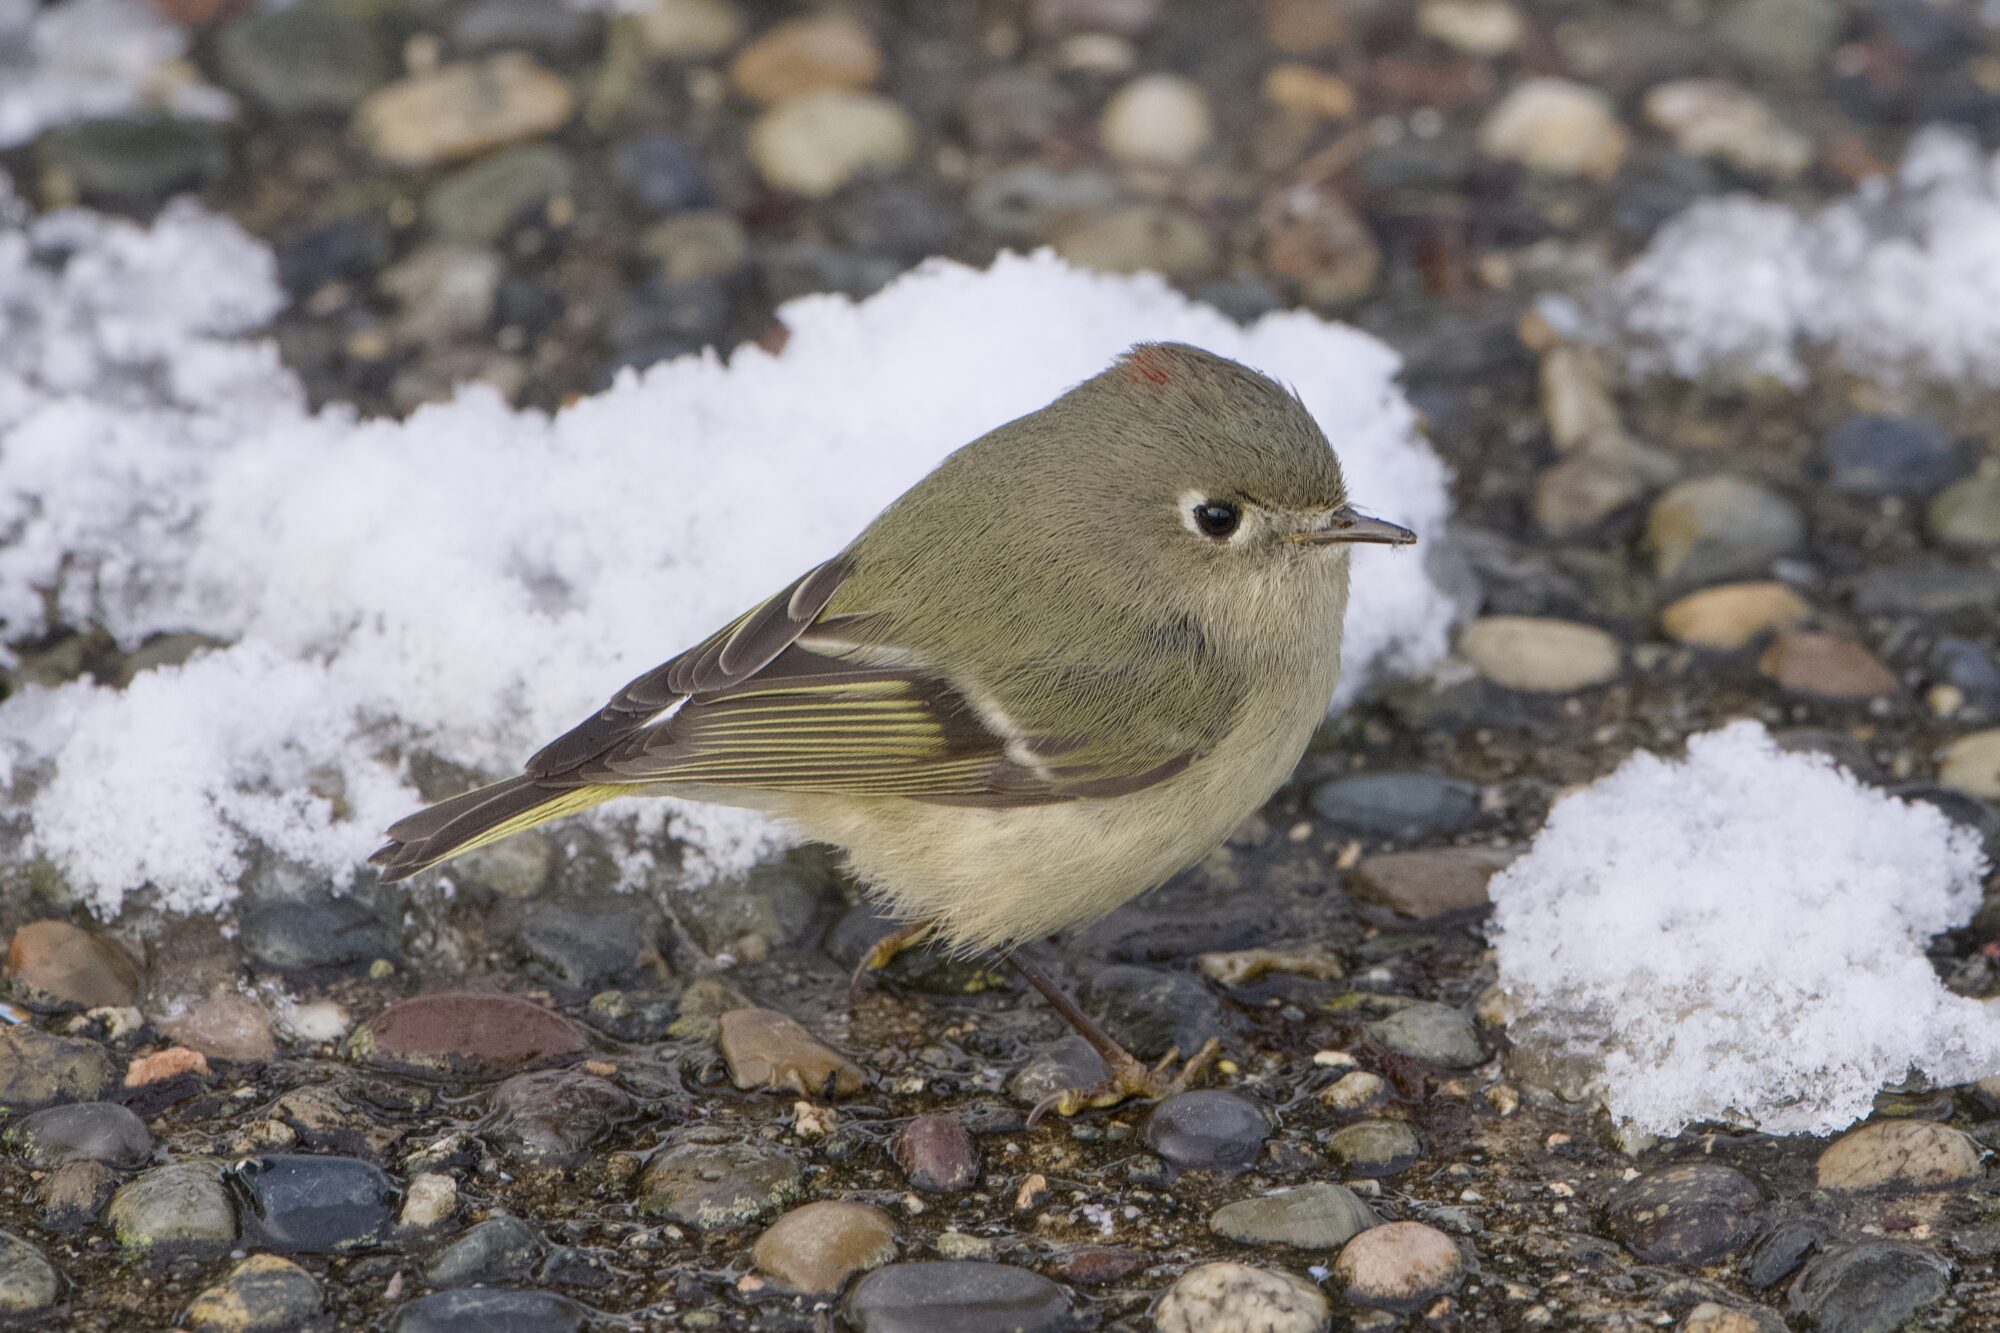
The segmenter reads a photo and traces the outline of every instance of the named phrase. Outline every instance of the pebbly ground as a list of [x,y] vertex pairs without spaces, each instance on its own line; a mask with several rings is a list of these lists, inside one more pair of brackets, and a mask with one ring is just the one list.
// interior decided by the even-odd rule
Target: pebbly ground
[[[1820,367],[1805,390],[1625,383],[1529,311],[1537,293],[1583,291],[1692,200],[1736,188],[1805,203],[1845,193],[1933,120],[2000,131],[2000,47],[1970,5],[1761,0],[1706,4],[1094,0],[805,7],[669,0],[617,20],[533,1],[327,3],[241,18],[184,0],[201,70],[248,103],[234,129],[138,121],[57,129],[0,160],[42,205],[76,201],[141,215],[190,187],[274,244],[293,300],[275,333],[317,399],[403,413],[473,377],[546,407],[664,355],[782,337],[773,307],[804,291],[867,292],[921,257],[1048,243],[1082,264],[1157,271],[1239,317],[1298,303],[1377,331],[1408,358],[1405,382],[1457,476],[1456,586],[1488,618],[1435,677],[1383,689],[1329,726],[1291,784],[1224,848],[1156,894],[1042,954],[1139,1054],[1222,1037],[1228,1061],[1202,1093],[1026,1128],[1027,1107],[1089,1069],[1088,1053],[1002,971],[913,953],[852,994],[848,970],[884,926],[815,852],[702,892],[631,892],[536,834],[469,867],[455,896],[421,883],[334,898],[256,867],[235,921],[73,919],[31,878],[0,898],[18,1024],[0,1032],[0,1307],[62,1329],[980,1329],[1896,1329],[2000,1328],[2000,1214],[1982,1158],[2000,1134],[2000,1087],[1885,1092],[1871,1121],[1831,1144],[1713,1128],[1661,1142],[1618,1132],[1572,1082],[1508,1051],[1481,927],[1485,878],[1531,836],[1561,789],[1742,714],[2000,838],[1980,760],[2000,703],[2000,490],[1989,483],[1991,404],[1943,391],[1895,395]],[[80,625],[27,644],[12,679],[123,678],[140,664]],[[1932,950],[1954,990],[1994,995],[2000,908]],[[1652,89],[1704,78],[1700,132],[1647,110]]]

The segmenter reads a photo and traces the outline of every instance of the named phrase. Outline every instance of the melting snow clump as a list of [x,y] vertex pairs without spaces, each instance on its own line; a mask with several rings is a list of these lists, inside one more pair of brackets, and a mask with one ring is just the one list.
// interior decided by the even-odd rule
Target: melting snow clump
[[[934,262],[864,302],[816,296],[785,307],[786,348],[666,362],[554,415],[515,410],[479,387],[400,422],[305,410],[298,384],[267,343],[243,335],[280,308],[269,252],[229,223],[182,203],[148,229],[80,213],[0,219],[0,638],[17,642],[60,619],[105,626],[129,649],[160,633],[195,631],[223,644],[116,688],[87,681],[23,690],[0,704],[0,841],[47,860],[85,902],[106,914],[147,886],[166,907],[204,911],[228,902],[253,859],[272,853],[337,885],[348,881],[387,823],[415,807],[414,756],[497,777],[592,710],[624,681],[710,632],[846,543],[873,515],[957,445],[1050,399],[1139,339],[1185,339],[1258,366],[1294,384],[1340,450],[1356,501],[1435,540],[1448,514],[1446,474],[1395,384],[1397,356],[1370,336],[1299,313],[1275,314],[1245,329],[1154,279],[1089,275],[1048,256],[1004,258],[985,271]],[[1380,672],[1420,668],[1442,657],[1452,607],[1416,553],[1361,551],[1347,645],[1347,695]],[[664,827],[691,847],[691,874],[741,869],[777,846],[777,832],[749,814],[661,802],[621,802],[592,817],[633,867]]]
[[1516,1042],[1561,1066],[1589,1068],[1612,1114],[1663,1136],[1699,1121],[1743,1122],[1773,1133],[1830,1133],[1867,1115],[1877,1090],[1916,1071],[1945,1086],[2000,1072],[2000,1013],[1944,990],[1924,953],[1928,937],[1966,922],[1979,904],[1984,863],[1976,837],[1927,804],[1902,801],[1869,788],[1822,756],[1781,752],[1762,726],[1744,721],[1692,739],[1682,762],[1638,753],[1604,779],[1559,801],[1530,850],[1495,878],[1493,929]]
[[1908,376],[1984,389],[2000,388],[2000,158],[1986,157],[1968,135],[1932,127],[1916,134],[1896,175],[1876,179],[1812,216],[1742,195],[1699,202],[1669,222],[1606,292],[1609,323],[1629,348],[1634,371],[1697,378],[1719,372],[1741,378],[1767,376],[1795,386],[1804,383],[1803,346],[1820,345],[1841,365],[1874,378]]
[[195,80],[191,67],[177,63],[188,45],[187,32],[158,15],[144,0],[65,0],[45,5],[39,0],[0,0],[0,150],[26,143],[48,127],[78,120],[122,115],[144,109],[164,110],[181,117],[220,118],[234,110],[229,95]]

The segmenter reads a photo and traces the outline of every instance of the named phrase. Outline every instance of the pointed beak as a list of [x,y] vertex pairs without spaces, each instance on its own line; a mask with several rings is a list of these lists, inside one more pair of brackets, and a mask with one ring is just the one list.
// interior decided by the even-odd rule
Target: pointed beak
[[1350,544],[1378,544],[1396,546],[1413,545],[1417,540],[1416,534],[1408,529],[1385,520],[1362,514],[1350,507],[1344,507],[1333,512],[1324,526],[1293,534],[1289,540],[1317,545]]

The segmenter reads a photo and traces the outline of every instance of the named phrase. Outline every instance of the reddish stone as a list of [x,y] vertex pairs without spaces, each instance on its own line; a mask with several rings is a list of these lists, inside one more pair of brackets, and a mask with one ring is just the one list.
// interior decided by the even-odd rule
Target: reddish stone
[[199,1052],[185,1047],[171,1047],[154,1054],[134,1059],[129,1066],[124,1082],[128,1089],[160,1083],[184,1076],[204,1079],[210,1076],[211,1070],[206,1058]]
[[1120,1281],[1145,1265],[1144,1255],[1123,1248],[1091,1246],[1075,1249],[1052,1260],[1047,1267],[1048,1276],[1083,1286],[1101,1286]]
[[586,1050],[584,1036],[574,1024],[541,1006],[507,995],[444,991],[398,1002],[359,1027],[349,1041],[349,1054],[368,1063],[400,1072],[495,1079],[531,1067],[561,1063],[576,1058]]
[[23,926],[14,934],[7,951],[6,971],[17,991],[32,1005],[55,1007],[123,1007],[135,1004],[139,989],[139,973],[133,962],[116,943],[64,921],[43,919]]
[[956,1193],[970,1188],[976,1183],[979,1170],[979,1152],[975,1142],[959,1116],[947,1112],[920,1115],[906,1125],[894,1140],[893,1155],[912,1187],[930,1193]]
[[1788,691],[1828,698],[1861,699],[1897,693],[1902,684],[1895,673],[1861,645],[1826,633],[1795,631],[1781,634],[1759,660],[1759,671]]

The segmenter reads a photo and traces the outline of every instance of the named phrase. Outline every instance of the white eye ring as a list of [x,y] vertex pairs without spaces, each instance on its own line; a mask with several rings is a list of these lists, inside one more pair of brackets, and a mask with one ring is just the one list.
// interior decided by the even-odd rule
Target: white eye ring
[[1180,513],[1183,526],[1196,535],[1216,544],[1231,544],[1244,530],[1244,512],[1241,503],[1214,499],[1199,492],[1187,491],[1180,498]]

